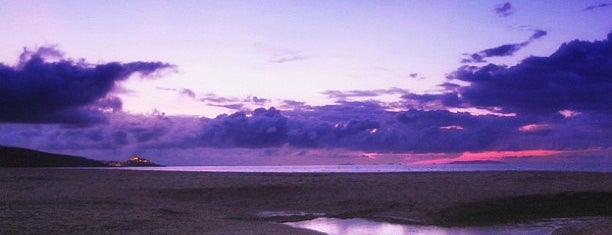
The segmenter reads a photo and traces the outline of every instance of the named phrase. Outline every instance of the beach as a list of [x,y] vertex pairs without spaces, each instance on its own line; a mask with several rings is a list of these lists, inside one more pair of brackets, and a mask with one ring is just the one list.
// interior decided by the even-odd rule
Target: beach
[[[304,219],[318,215],[342,218],[362,218],[399,223],[433,224],[451,226],[482,225],[548,216],[545,207],[543,215],[533,215],[519,211],[507,218],[490,218],[486,213],[472,213],[472,208],[502,208],[533,204],[541,205],[545,202],[560,202],[551,213],[571,214],[599,213],[612,205],[612,173],[552,172],[419,172],[397,173],[230,173],[196,172],[133,171],[123,170],[30,168],[9,169],[5,168],[0,171],[0,234],[43,233],[74,233],[188,233],[211,234],[318,234],[312,231],[289,227],[279,222]],[[279,212],[304,213],[293,217],[268,216]],[[563,228],[558,233],[582,231],[591,231],[586,228]],[[600,230],[610,228],[610,223],[591,226]],[[465,213],[475,216],[466,219]]]

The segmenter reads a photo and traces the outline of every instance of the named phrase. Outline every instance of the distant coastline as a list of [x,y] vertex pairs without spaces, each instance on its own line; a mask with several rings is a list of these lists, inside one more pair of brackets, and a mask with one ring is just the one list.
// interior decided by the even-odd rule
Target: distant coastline
[[141,157],[135,156],[124,162],[118,161],[101,161],[78,156],[51,153],[24,148],[5,146],[0,146],[0,167],[8,167],[12,168],[23,167],[130,167],[153,166],[159,167],[163,165],[156,164],[149,160]]

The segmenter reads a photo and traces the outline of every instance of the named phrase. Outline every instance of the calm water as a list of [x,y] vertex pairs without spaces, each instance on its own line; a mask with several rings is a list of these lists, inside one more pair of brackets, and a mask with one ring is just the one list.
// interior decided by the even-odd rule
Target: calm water
[[360,173],[391,172],[425,172],[448,171],[574,171],[597,172],[612,172],[612,164],[598,164],[584,163],[562,164],[540,164],[536,163],[522,164],[509,164],[494,163],[490,164],[450,164],[428,165],[316,165],[294,166],[178,166],[156,167],[132,167],[110,168],[110,169],[133,170],[166,171],[214,172],[243,172],[266,173],[351,173],[349,172]]
[[546,220],[525,224],[504,225],[483,227],[446,227],[415,225],[404,225],[381,222],[377,222],[361,219],[351,219],[319,218],[305,221],[284,223],[290,226],[318,231],[331,235],[409,235],[488,235],[492,234],[501,235],[513,235],[517,234],[526,235],[549,235],[557,228],[577,224],[582,224],[605,219],[605,218],[590,217],[592,218],[585,218],[561,219]]
[[[450,164],[428,165],[317,165],[295,166],[179,166],[157,167],[136,167],[102,168],[106,169],[152,171],[177,171],[200,172],[239,172],[262,173],[365,173],[388,172],[428,172],[451,171],[574,171],[597,172],[612,172],[612,165],[608,164],[523,164]],[[449,228],[445,227],[416,225],[405,225],[371,221],[363,219],[341,219],[320,217],[312,220],[284,223],[290,226],[314,230],[333,235],[364,235],[369,234],[396,235],[411,234],[446,235],[450,234],[457,235],[512,234],[539,235],[543,234],[548,235],[557,228],[578,223],[583,223],[602,218],[587,218],[559,219],[523,224],[504,225],[484,227],[453,227]],[[276,211],[271,214],[278,216]]]

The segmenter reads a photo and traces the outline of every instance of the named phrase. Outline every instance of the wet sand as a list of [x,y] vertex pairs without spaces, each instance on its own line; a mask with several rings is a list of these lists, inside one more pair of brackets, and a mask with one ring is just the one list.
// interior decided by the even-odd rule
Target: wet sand
[[[568,207],[573,213],[572,205],[596,204],[593,208],[612,207],[612,173],[532,172],[493,172],[365,173],[286,174],[274,173],[218,173],[66,169],[0,169],[0,234],[41,233],[75,233],[188,233],[211,234],[318,234],[311,231],[297,229],[270,221],[282,222],[288,218],[257,218],[261,212],[296,211],[319,213],[341,218],[364,218],[401,223],[445,224],[451,214],[461,216],[465,209],[502,202],[540,204],[540,200],[565,200],[560,207]],[[491,222],[478,216],[477,212],[475,217],[466,221],[453,221],[453,225],[481,224]],[[588,228],[568,228],[560,231],[593,231]],[[591,226],[596,229],[611,227],[609,223]],[[591,208],[587,213],[600,213]]]

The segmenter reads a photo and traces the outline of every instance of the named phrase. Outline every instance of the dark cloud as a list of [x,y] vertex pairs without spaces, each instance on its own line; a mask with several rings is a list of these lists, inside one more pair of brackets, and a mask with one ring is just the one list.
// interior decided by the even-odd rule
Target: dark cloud
[[612,93],[608,92],[612,90],[612,33],[610,33],[606,40],[593,42],[581,41],[573,41],[562,45],[558,50],[548,57],[530,57],[525,59],[518,64],[510,67],[492,64],[480,67],[472,66],[464,66],[451,74],[449,78],[470,82],[470,85],[460,88],[459,93],[462,102],[468,105],[484,108],[499,107],[504,111],[525,114],[541,114],[555,112],[562,110],[594,111],[601,110],[607,112],[611,111]]
[[547,31],[536,29],[530,38],[526,41],[520,43],[510,44],[505,44],[497,47],[486,49],[476,53],[473,53],[466,58],[461,60],[462,63],[479,63],[486,62],[485,58],[491,57],[495,57],[512,56],[516,52],[522,48],[528,45],[535,40],[547,35]]
[[[126,156],[143,152],[154,154],[176,150],[194,150],[189,154],[202,155],[197,151],[204,148],[234,151],[239,151],[243,155],[235,156],[235,162],[253,151],[274,152],[280,149],[306,149],[324,154],[334,150],[351,151],[363,151],[383,153],[452,153],[468,151],[508,151],[532,149],[552,149],[565,150],[609,147],[612,142],[610,115],[606,112],[588,113],[565,117],[561,115],[529,116],[508,116],[480,115],[442,110],[421,110],[413,109],[398,112],[389,111],[375,102],[344,102],[332,105],[313,106],[306,110],[279,111],[273,108],[257,109],[250,113],[243,111],[228,115],[221,115],[213,119],[188,117],[179,117],[156,114],[145,116],[127,116],[122,112],[115,114],[112,125],[99,125],[83,128],[61,128],[56,125],[46,125],[42,128],[29,125],[10,124],[2,126],[3,135],[0,135],[0,143],[62,151],[90,151],[105,159],[111,156]],[[180,163],[184,157],[177,155],[167,156],[159,155],[167,162]],[[436,96],[424,96],[411,99],[436,100]],[[112,155],[102,156],[99,151],[114,151]],[[208,156],[201,159],[215,158]]]
[[603,8],[607,7],[612,6],[612,4],[610,3],[599,3],[601,4],[592,5],[588,6],[581,10],[585,11],[589,11],[601,8]]
[[512,55],[522,47],[528,44],[526,43],[522,43],[518,44],[508,44],[493,48],[483,50],[481,53],[483,54],[483,57],[505,56],[509,56]]
[[268,99],[256,96],[248,96],[243,98],[231,97],[226,97],[220,96],[210,93],[205,95],[201,98],[199,98],[200,101],[205,102],[207,106],[221,107],[233,110],[243,110],[250,107],[255,106],[262,106],[271,101]]
[[283,103],[287,105],[294,106],[301,106],[305,105],[305,102],[290,100],[284,100]]
[[124,131],[111,131],[103,127],[94,127],[92,128],[86,128],[70,129],[56,130],[46,134],[44,141],[44,148],[49,149],[68,149],[72,150],[79,149],[90,149],[99,150],[120,148],[129,144],[129,135]]
[[215,94],[210,93],[203,96],[205,97],[201,98],[200,99],[200,100],[205,102],[222,103],[229,103],[236,102],[240,101],[240,99],[232,97],[225,97],[219,96]]
[[207,103],[206,105],[215,107],[219,107],[226,108],[232,110],[242,110],[244,107],[244,105],[239,103],[229,104],[223,104]]
[[520,49],[529,43],[520,43],[518,44],[507,44],[503,45],[493,48],[486,49],[477,53],[474,53],[469,56],[469,58],[465,58],[461,61],[464,63],[469,63],[476,62],[474,63],[486,62],[485,58],[490,57],[495,57],[510,56]]
[[406,90],[399,88],[393,88],[385,89],[363,90],[352,90],[346,91],[332,90],[328,90],[321,93],[328,96],[328,98],[335,99],[340,101],[344,101],[351,98],[362,97],[375,97],[383,95],[396,94],[406,94],[410,92]]
[[268,102],[269,102],[269,100],[264,98],[256,97],[258,96],[254,96],[250,98],[253,103],[260,104],[264,104]]
[[178,94],[186,96],[190,98],[195,99],[197,98],[195,93],[193,90],[186,88],[179,89],[175,88],[159,87],[155,87],[157,90],[174,92],[178,93]]
[[514,9],[512,6],[509,2],[506,2],[506,3],[499,5],[494,9],[497,15],[501,17],[505,17],[509,16],[514,13]]
[[444,109],[449,106],[454,107],[460,106],[460,101],[457,93],[453,92],[446,92],[448,93],[436,94],[416,94],[412,93],[404,95],[401,97],[404,101],[405,106],[409,108],[422,109],[431,110]]
[[285,146],[300,148],[320,148],[329,149],[340,148],[367,151],[403,151],[426,152],[457,151],[473,151],[493,148],[508,135],[519,134],[519,128],[529,122],[516,117],[482,116],[474,116],[467,113],[452,113],[448,111],[427,111],[414,109],[404,112],[390,112],[375,103],[361,102],[348,102],[339,104],[314,107],[307,111],[298,110],[281,112],[273,108],[256,110],[250,115],[241,111],[230,115],[225,115],[203,122],[203,128],[196,138],[186,140],[193,146],[231,148],[237,147],[246,148],[263,148]]
[[180,94],[187,96],[191,98],[195,98],[196,97],[195,92],[194,92],[190,89],[184,88],[179,91]]
[[539,29],[535,29],[533,34],[530,38],[530,40],[538,39],[546,35],[547,35],[547,31],[546,31]]
[[280,108],[287,110],[305,110],[310,108],[312,106],[306,105],[306,103],[301,101],[287,100],[283,100],[281,105]]
[[329,99],[330,98],[339,99],[345,99],[349,97],[373,97],[378,96],[381,94],[380,93],[370,90],[356,90],[346,91],[332,90],[328,90],[321,93],[325,95],[327,95]]
[[278,146],[286,143],[287,129],[287,118],[281,115],[279,111],[273,108],[267,109],[260,108],[255,110],[249,117],[245,112],[239,112],[229,115],[221,115],[206,124],[201,134],[197,138],[198,144],[216,147],[250,147],[254,148],[261,147]]
[[122,131],[117,131],[111,134],[112,142],[116,145],[126,145],[129,143],[128,139],[128,135],[126,132]]
[[[404,112],[383,112],[367,117],[346,117],[342,121],[338,120],[334,122],[320,122],[316,125],[311,123],[301,130],[291,129],[291,140],[300,140],[304,142],[293,141],[292,144],[306,143],[310,146],[333,148],[339,147],[358,150],[379,151],[403,151],[426,152],[473,151],[491,148],[496,148],[495,144],[503,140],[505,134],[509,134],[522,124],[519,119],[491,116],[475,116],[465,113],[453,113],[446,111],[427,111],[414,109]],[[454,129],[444,127],[457,126]],[[377,113],[375,109],[372,113]]]
[[[121,108],[120,101],[116,98],[105,99],[115,86],[116,82],[124,80],[134,73],[140,73],[144,78],[159,70],[172,67],[168,64],[159,62],[141,62],[121,63],[115,62],[90,66],[82,61],[77,62],[62,58],[63,54],[53,48],[40,48],[35,51],[25,50],[20,57],[20,63],[16,66],[10,66],[0,63],[0,122],[61,123],[94,123],[104,121],[105,119],[99,108]],[[57,60],[56,62],[46,62],[47,58]]]
[[130,132],[133,135],[138,143],[147,142],[155,140],[157,140],[162,136],[165,134],[166,130],[160,126],[152,126],[154,127],[150,127],[142,128],[144,127],[131,128],[126,131]]
[[309,119],[313,120],[316,119],[335,123],[350,120],[364,120],[368,119],[375,120],[380,119],[381,115],[387,113],[386,109],[377,102],[367,101],[369,102],[342,101],[338,101],[337,104],[312,107],[308,110],[304,111],[299,111],[288,113],[286,114],[292,117],[298,117],[298,119]]

